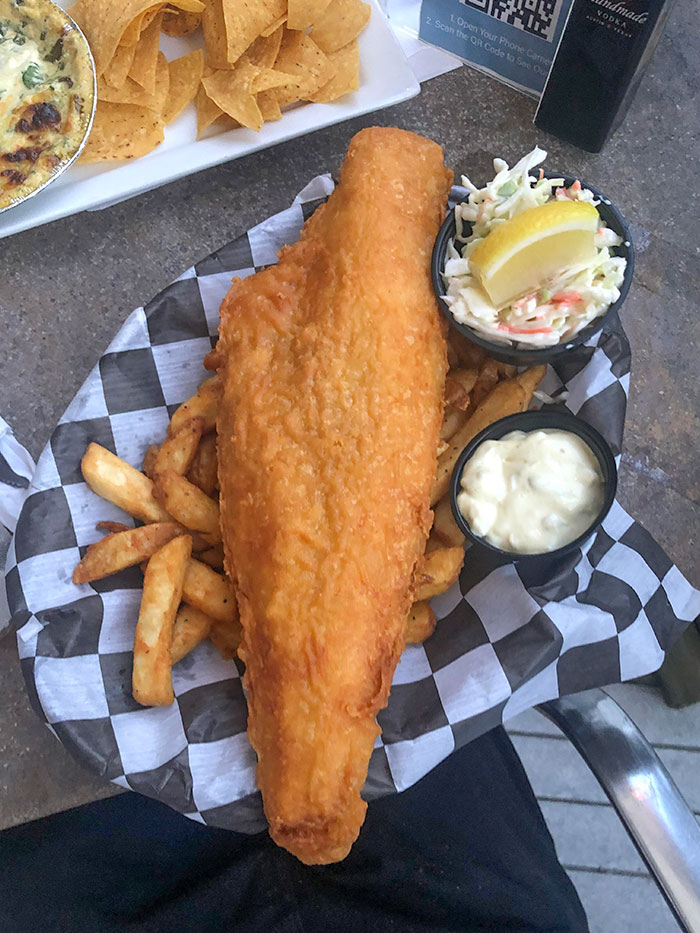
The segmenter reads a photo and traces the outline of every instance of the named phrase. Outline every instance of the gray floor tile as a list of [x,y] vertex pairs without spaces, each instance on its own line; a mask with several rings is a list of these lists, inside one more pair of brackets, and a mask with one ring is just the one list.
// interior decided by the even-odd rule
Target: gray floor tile
[[651,879],[575,871],[570,870],[569,874],[578,892],[588,917],[591,933],[679,933],[679,929],[662,896]]
[[565,800],[578,800],[607,803],[607,797],[581,757],[569,742],[553,738],[546,738],[535,736],[511,735],[511,739],[524,766],[537,797],[554,798]]
[[646,869],[612,807],[563,802],[541,801],[541,807],[555,843],[560,861],[567,866],[640,872],[646,874]]

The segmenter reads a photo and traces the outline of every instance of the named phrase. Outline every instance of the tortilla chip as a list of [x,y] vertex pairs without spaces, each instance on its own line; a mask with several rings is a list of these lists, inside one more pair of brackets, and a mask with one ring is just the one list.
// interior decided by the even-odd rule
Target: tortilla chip
[[286,86],[277,89],[276,94],[279,105],[283,107],[314,94],[333,77],[333,68],[327,57],[309,36],[301,32],[285,29],[280,50],[275,65],[275,70],[294,77]]
[[131,78],[127,78],[125,84],[119,89],[112,88],[100,78],[98,82],[98,106],[103,102],[131,104],[158,111],[155,95],[149,93]]
[[265,38],[269,36],[279,28],[287,22],[287,12],[280,16],[275,20],[265,29],[261,31],[260,35]]
[[162,10],[165,5],[164,3],[156,3],[132,21],[122,35],[118,46],[127,46],[136,44],[141,34],[150,24],[158,12]]
[[216,71],[213,75],[203,78],[202,84],[210,98],[226,113],[244,126],[258,131],[262,126],[264,121],[252,89],[254,81],[261,71],[249,62],[244,60],[237,64],[233,71]]
[[183,37],[192,33],[200,26],[202,18],[201,14],[182,11],[166,11],[163,18],[162,25],[162,32],[167,35],[173,37]]
[[281,110],[274,90],[266,90],[257,93],[257,103],[265,122],[272,122],[281,119]]
[[305,31],[310,28],[320,17],[329,5],[330,0],[289,0],[288,5],[288,13],[287,24],[289,29]]
[[129,71],[132,65],[136,47],[135,44],[131,46],[122,46],[118,47],[115,53],[107,68],[101,76],[106,84],[114,89],[119,90],[125,85]]
[[280,49],[283,33],[283,28],[282,25],[267,37],[260,36],[254,41],[245,54],[248,59],[252,64],[265,68],[270,68],[274,65]]
[[359,85],[359,47],[357,39],[353,39],[349,44],[327,56],[335,71],[333,77],[316,92],[308,97],[311,102],[327,103],[335,100],[358,89]]
[[[91,47],[98,75],[104,73],[126,31],[135,20],[155,6],[159,11],[163,5],[152,0],[81,0],[71,8],[71,14],[81,27]],[[168,0],[170,6],[190,12],[201,12],[205,5],[199,0]]]
[[368,22],[371,12],[370,6],[360,0],[331,0],[330,4],[315,24],[311,34],[313,39],[322,51],[328,54],[338,50],[356,38]]
[[219,118],[223,113],[222,109],[209,97],[204,86],[205,85],[201,85],[195,97],[195,105],[197,112],[197,137],[199,138],[205,130]]
[[198,49],[169,63],[169,89],[167,98],[162,111],[162,117],[166,125],[172,122],[195,97],[201,81],[203,73],[204,58],[202,49]]
[[159,115],[149,109],[135,105],[104,102],[98,106],[91,133],[85,148],[80,158],[81,162],[92,162],[108,160],[129,159],[140,157],[153,150],[164,139],[163,122]]
[[155,94],[156,82],[156,73],[158,61],[160,32],[162,13],[159,13],[142,33],[137,44],[132,65],[129,71],[129,76],[145,89],[148,93]]
[[230,68],[227,58],[227,48],[226,29],[223,10],[223,0],[208,0],[202,17],[202,24],[206,53],[206,61],[215,68]]
[[223,9],[227,40],[227,59],[230,64],[234,64],[259,35],[281,17],[287,13],[287,0],[223,0]]
[[[162,115],[169,94],[170,80],[170,74],[169,63],[164,53],[159,51],[157,61],[154,100],[158,112]],[[164,117],[162,121],[166,122]]]

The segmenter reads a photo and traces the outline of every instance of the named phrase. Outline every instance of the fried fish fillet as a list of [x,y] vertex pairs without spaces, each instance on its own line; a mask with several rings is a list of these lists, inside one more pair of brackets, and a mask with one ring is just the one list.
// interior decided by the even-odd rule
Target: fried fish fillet
[[428,503],[434,475],[446,368],[446,349],[428,273],[432,246],[443,216],[451,178],[436,143],[399,129],[370,128],[353,137],[334,194],[308,220],[297,243],[282,250],[277,265],[234,284],[222,304],[218,360],[224,388],[218,423],[221,518],[227,570],[233,580],[244,633],[240,654],[246,665],[249,739],[258,756],[257,777],[272,838],[309,865],[344,859],[363,824],[366,806],[360,796],[377,732],[376,712],[386,705],[392,677],[403,647],[414,569],[423,551],[432,518]]

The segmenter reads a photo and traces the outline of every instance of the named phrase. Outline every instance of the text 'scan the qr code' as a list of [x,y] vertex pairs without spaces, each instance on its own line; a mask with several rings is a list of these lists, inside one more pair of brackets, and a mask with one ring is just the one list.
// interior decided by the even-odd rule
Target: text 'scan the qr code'
[[422,0],[420,21],[420,38],[461,57],[470,64],[533,96],[539,96],[544,86],[572,0]]

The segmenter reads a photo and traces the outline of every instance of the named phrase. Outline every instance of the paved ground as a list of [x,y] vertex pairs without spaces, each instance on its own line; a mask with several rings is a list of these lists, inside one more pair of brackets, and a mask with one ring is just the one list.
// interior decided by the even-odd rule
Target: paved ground
[[[448,164],[477,178],[486,177],[495,153],[514,161],[538,141],[550,150],[548,164],[581,175],[610,194],[633,226],[639,253],[637,276],[622,316],[633,346],[634,364],[620,487],[621,502],[651,530],[694,584],[700,585],[697,551],[700,540],[700,473],[696,465],[700,446],[700,394],[697,363],[700,331],[696,305],[700,278],[696,164],[699,120],[698,39],[700,12],[693,0],[678,0],[666,31],[624,126],[601,155],[589,155],[535,132],[532,101],[466,68],[426,83],[419,97],[398,107],[335,127],[199,174],[103,212],[80,215],[0,242],[0,351],[4,375],[0,383],[0,410],[35,457],[56,421],[123,319],[195,261],[265,216],[285,206],[311,175],[338,168],[351,135],[364,124],[396,125],[428,134],[443,143]],[[572,763],[565,795],[585,802],[563,805],[549,784],[539,784],[542,772],[530,771],[545,808],[565,862],[577,867],[575,876],[597,930],[603,931],[611,898],[617,906],[615,931],[666,930],[653,912],[657,900],[607,812],[593,798],[595,789]],[[113,792],[104,782],[81,771],[33,716],[24,696],[11,640],[0,643],[0,828],[21,822]],[[569,755],[562,741],[516,738],[525,761],[542,740],[542,762]],[[659,739],[690,717],[666,712],[658,705]],[[692,750],[666,748],[663,753],[693,762],[699,743],[696,731],[685,743]],[[573,814],[600,821],[595,833],[585,833]],[[587,854],[588,836],[600,840],[600,855]],[[542,773],[555,777],[560,769],[553,764]]]
[[[558,855],[576,886],[589,918],[592,933],[673,933],[679,928],[602,790],[579,755],[554,725],[536,711],[529,711],[510,721],[508,730],[525,767],[556,844]],[[676,711],[666,708],[657,689],[632,685],[618,685],[607,689],[647,736],[696,815],[700,816],[700,705]]]

